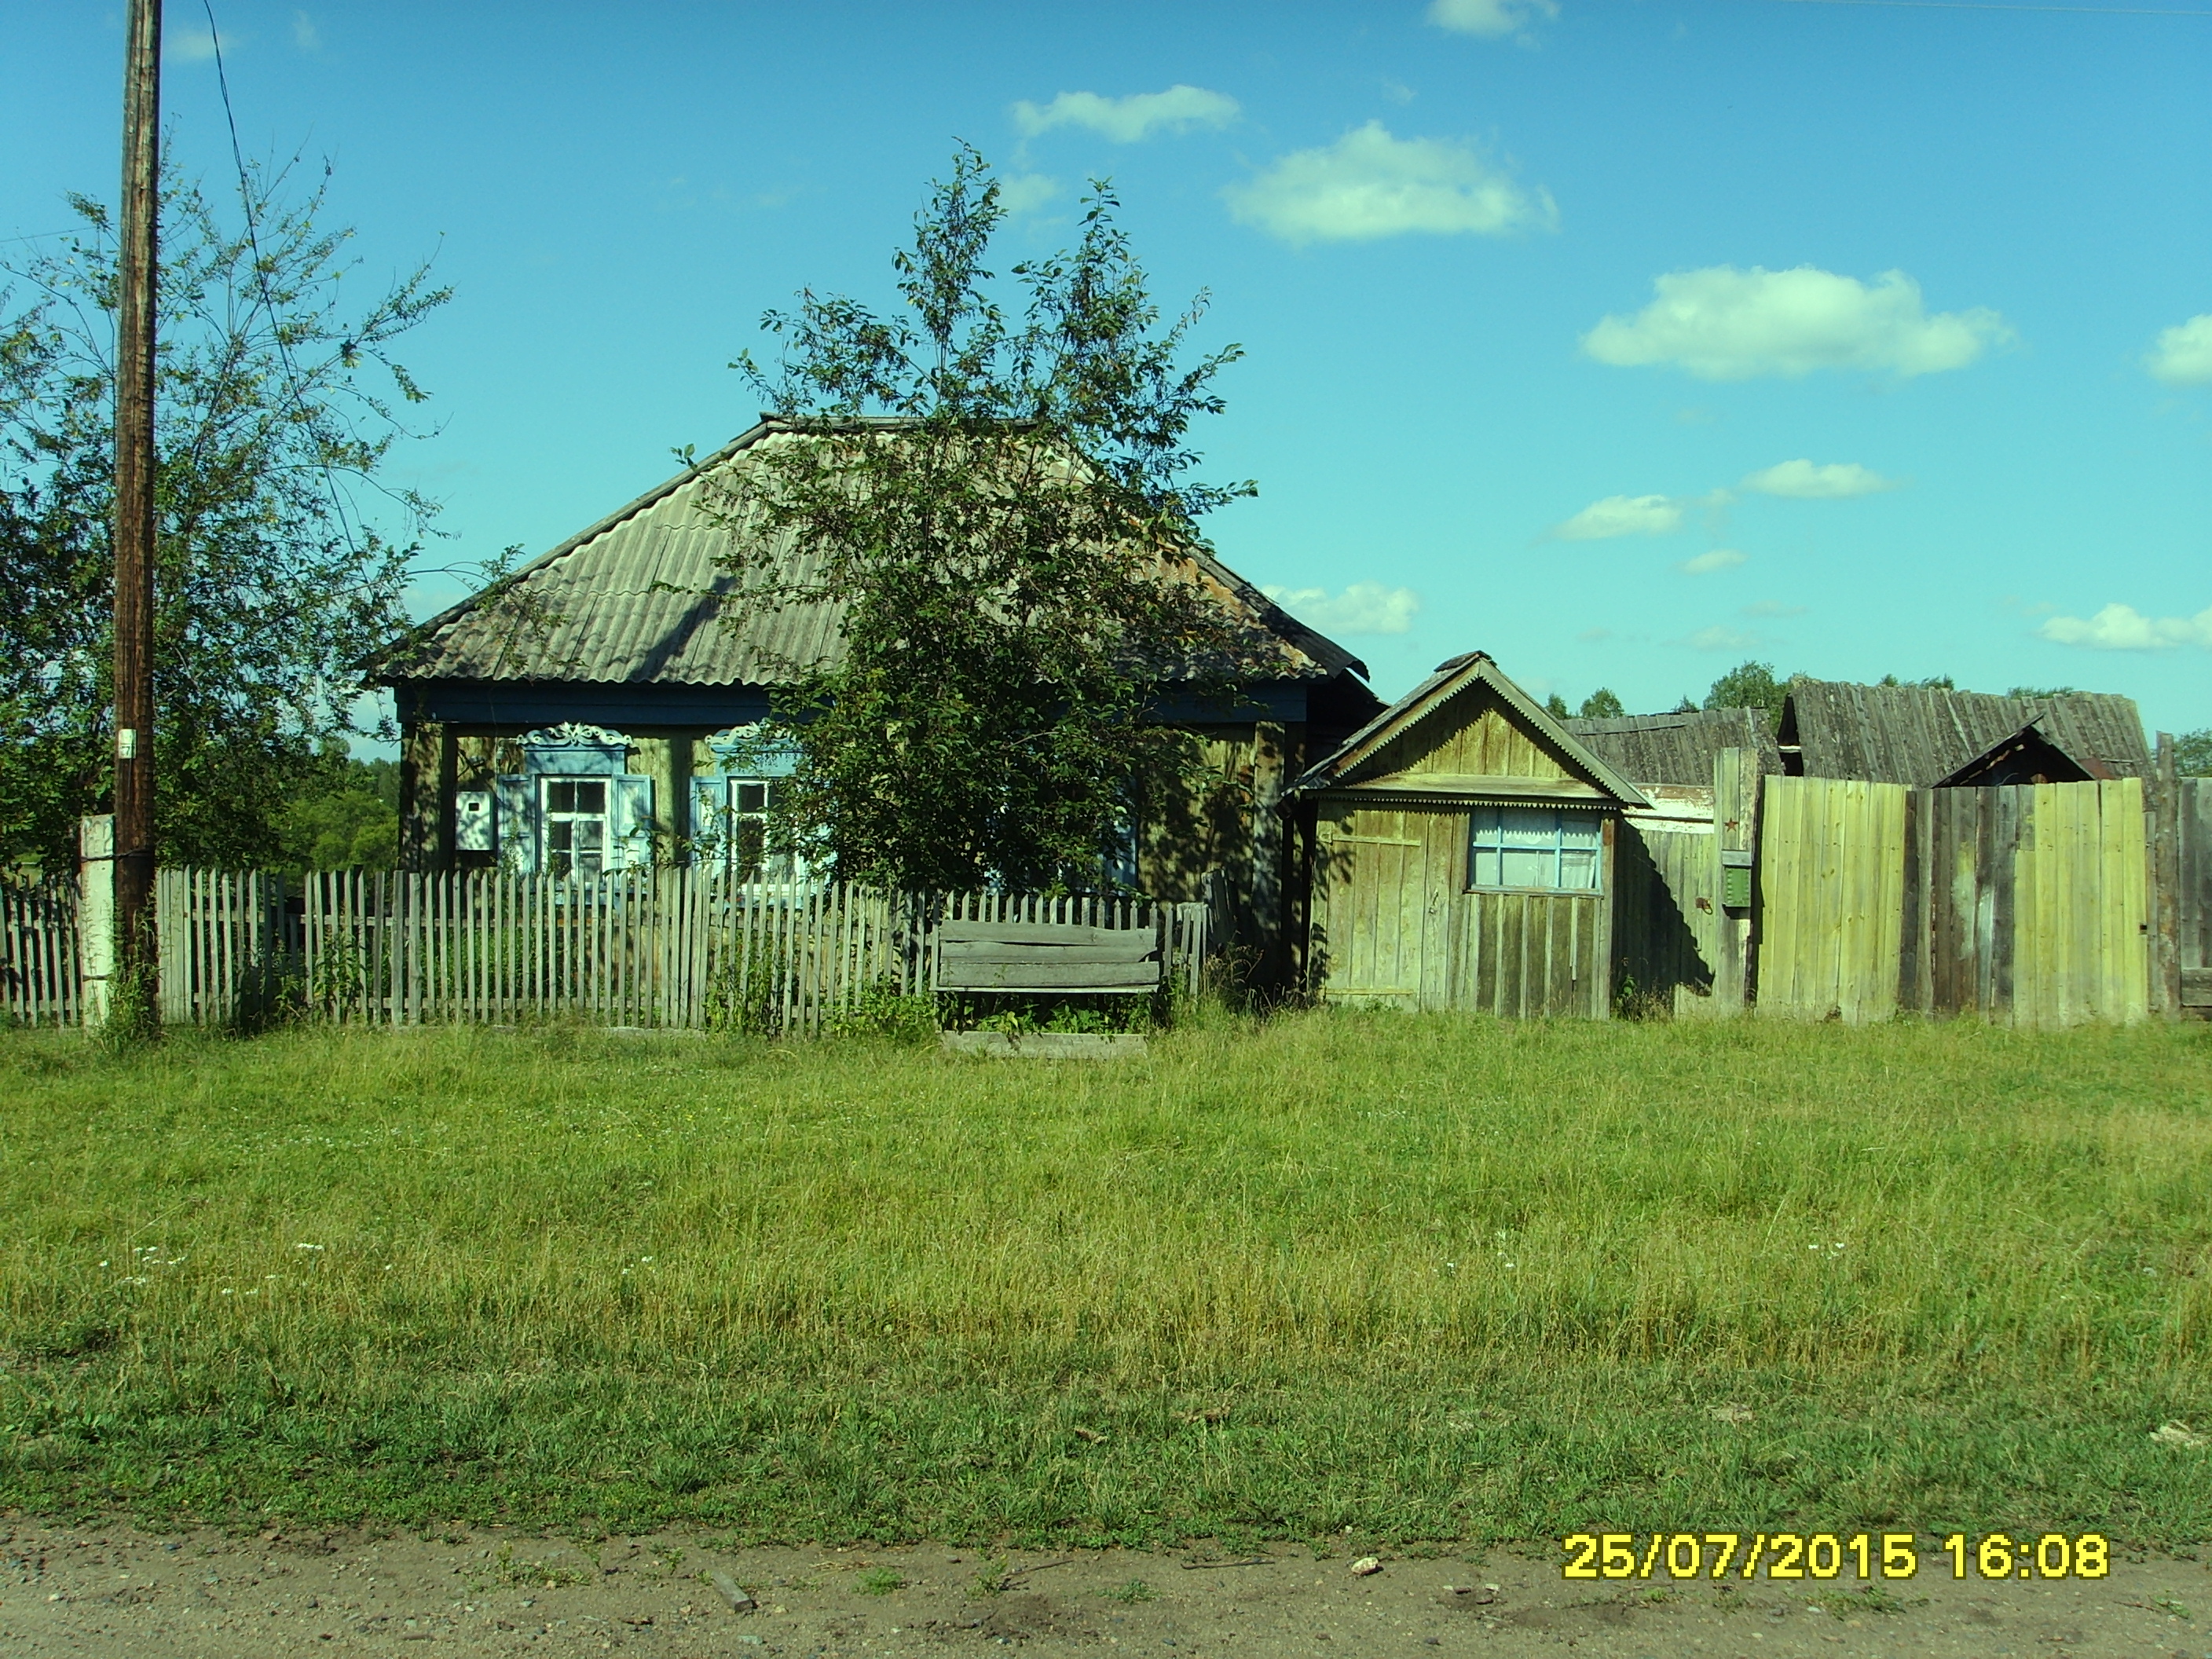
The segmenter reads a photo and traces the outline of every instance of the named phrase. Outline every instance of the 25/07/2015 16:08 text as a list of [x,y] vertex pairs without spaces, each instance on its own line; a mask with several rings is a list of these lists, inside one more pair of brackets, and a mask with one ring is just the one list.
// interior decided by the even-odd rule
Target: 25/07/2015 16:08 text
[[[1796,1534],[1680,1533],[1654,1533],[1640,1552],[1638,1534],[1575,1534],[1563,1539],[1565,1579],[1650,1578],[1661,1573],[1670,1579],[1755,1577],[1763,1565],[1768,1579],[1837,1578],[1849,1563],[1860,1580],[1912,1578],[1921,1566],[1915,1533],[1797,1535]],[[2109,1542],[2100,1534],[2043,1534],[2031,1541],[1996,1532],[1972,1540],[1964,1532],[1946,1535],[1940,1548],[1950,1555],[1954,1578],[1968,1577],[1970,1565],[1984,1580],[2102,1578],[2109,1573]]]

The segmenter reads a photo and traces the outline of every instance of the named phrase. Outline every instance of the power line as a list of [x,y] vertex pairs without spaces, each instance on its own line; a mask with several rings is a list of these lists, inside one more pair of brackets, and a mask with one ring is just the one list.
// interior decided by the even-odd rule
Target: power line
[[[210,0],[202,0],[209,24],[210,42],[237,176],[246,234],[263,310],[285,372],[286,390],[296,411],[305,418],[308,412],[281,320],[277,318],[268,284],[268,273],[258,243],[257,216],[228,89],[219,34]],[[319,464],[326,491],[349,549],[357,554],[360,548],[326,458]]]

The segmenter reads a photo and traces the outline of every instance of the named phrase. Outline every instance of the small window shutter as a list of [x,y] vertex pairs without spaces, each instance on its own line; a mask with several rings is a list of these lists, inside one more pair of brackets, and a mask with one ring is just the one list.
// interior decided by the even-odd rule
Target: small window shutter
[[503,866],[519,873],[536,873],[542,838],[538,820],[537,795],[532,777],[511,775],[495,779],[496,852]]
[[653,780],[644,775],[623,775],[610,778],[608,869],[649,867],[653,861]]

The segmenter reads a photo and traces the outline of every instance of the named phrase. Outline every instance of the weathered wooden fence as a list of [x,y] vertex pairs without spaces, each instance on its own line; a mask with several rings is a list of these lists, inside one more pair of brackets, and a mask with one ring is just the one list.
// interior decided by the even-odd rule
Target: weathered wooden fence
[[[1146,933],[1157,940],[1172,984],[1194,994],[1207,945],[1208,907],[1116,896],[890,893],[852,885],[738,884],[688,869],[628,872],[582,878],[498,872],[317,872],[289,884],[269,873],[163,869],[156,878],[161,1012],[167,1022],[225,1025],[290,1012],[339,1023],[394,1025],[567,1018],[623,1027],[732,1026],[779,1033],[816,1034],[872,994],[928,991],[934,930],[945,921],[1062,923]],[[7,925],[6,1015],[17,1022],[63,1023],[80,1017],[77,918],[72,886],[0,887],[0,921]]]
[[2171,845],[2161,848],[2169,864],[2160,883],[2172,894],[2157,921],[2163,940],[2172,949],[2174,974],[2170,991],[2178,1009],[2212,1011],[2212,779],[2167,779],[2165,792],[2173,802],[2166,815],[2171,829]]
[[76,882],[66,878],[31,878],[0,873],[0,1019],[9,1024],[49,1025],[77,1024],[82,1015],[79,917]]
[[2142,781],[1929,790],[1850,781],[1771,777],[1765,783],[1759,880],[1758,1006],[1764,1013],[1863,1023],[1908,1011],[2041,1026],[2142,1019],[2148,1011],[2148,842]]

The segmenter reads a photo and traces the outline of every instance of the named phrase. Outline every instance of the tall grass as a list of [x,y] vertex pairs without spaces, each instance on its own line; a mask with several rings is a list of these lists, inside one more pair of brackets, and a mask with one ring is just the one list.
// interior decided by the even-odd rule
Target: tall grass
[[56,1036],[7,1037],[0,1186],[0,1502],[422,1515],[505,1508],[556,1518],[701,1517],[760,1534],[1075,1529],[1086,1537],[1233,1528],[1533,1534],[1582,1521],[1676,1525],[1807,1511],[2016,1525],[2092,1518],[2163,1540],[2212,1531],[2212,1466],[2148,1437],[2160,1421],[2212,1410],[2212,1049],[2202,1028],[2019,1034],[1972,1026],[1561,1025],[1319,1015],[1176,1034],[1141,1063],[1093,1067],[970,1061],[892,1046],[540,1032],[299,1033],[109,1058]]

